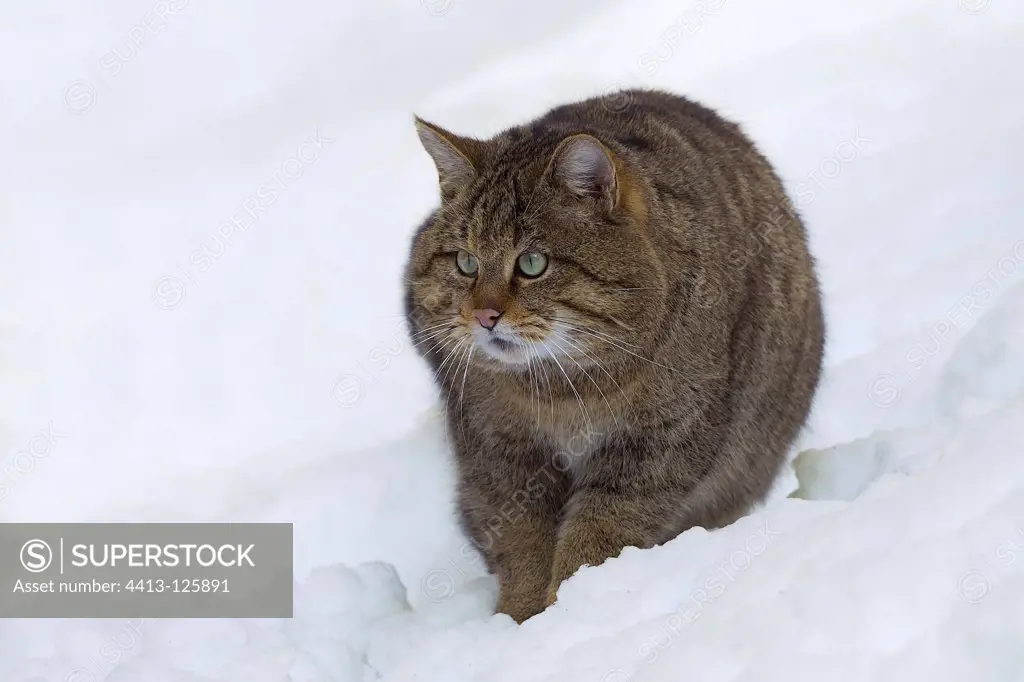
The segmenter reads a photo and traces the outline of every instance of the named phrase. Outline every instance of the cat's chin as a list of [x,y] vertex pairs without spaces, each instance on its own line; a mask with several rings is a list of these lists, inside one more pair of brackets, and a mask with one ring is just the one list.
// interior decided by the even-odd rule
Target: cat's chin
[[530,355],[526,345],[500,337],[491,335],[486,336],[476,335],[474,341],[476,346],[488,360],[504,369],[512,370],[525,369],[528,365]]

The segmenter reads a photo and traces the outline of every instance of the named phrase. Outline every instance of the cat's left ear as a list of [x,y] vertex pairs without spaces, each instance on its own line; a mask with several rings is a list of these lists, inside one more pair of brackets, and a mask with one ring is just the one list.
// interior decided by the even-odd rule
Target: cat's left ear
[[567,138],[560,143],[553,155],[550,168],[553,179],[578,197],[593,197],[601,200],[605,209],[611,211],[618,205],[619,191],[616,167],[611,151],[595,137],[587,134],[577,134]]
[[448,199],[470,184],[477,174],[477,165],[482,143],[477,140],[457,136],[440,127],[415,117],[415,126],[420,140],[424,148],[432,158],[437,169],[442,198]]

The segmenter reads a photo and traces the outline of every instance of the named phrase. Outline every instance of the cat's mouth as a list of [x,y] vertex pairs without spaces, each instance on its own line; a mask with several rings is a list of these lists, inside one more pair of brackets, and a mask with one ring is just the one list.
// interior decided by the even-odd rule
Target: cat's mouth
[[477,328],[473,333],[475,345],[486,355],[490,358],[507,365],[527,365],[530,355],[528,345],[521,339],[509,334],[493,330],[489,331]]
[[516,351],[521,344],[498,337],[493,337],[487,341],[497,349],[505,353]]

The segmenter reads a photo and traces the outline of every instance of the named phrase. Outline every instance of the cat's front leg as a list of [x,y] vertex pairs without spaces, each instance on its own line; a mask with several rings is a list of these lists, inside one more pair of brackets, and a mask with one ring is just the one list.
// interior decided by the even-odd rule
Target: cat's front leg
[[706,524],[715,517],[708,505],[714,500],[700,500],[693,493],[704,472],[705,466],[688,464],[699,460],[683,451],[674,451],[662,441],[641,437],[633,439],[631,448],[614,451],[606,450],[593,455],[563,510],[553,562],[552,578],[546,591],[545,605],[553,604],[559,585],[585,565],[598,566],[609,558],[619,555],[624,547],[632,546],[644,549],[665,542],[687,528]]
[[522,462],[498,464],[491,458],[484,470],[465,470],[460,490],[460,503],[465,528],[487,559],[488,565],[498,578],[500,590],[497,612],[507,614],[520,623],[544,609],[546,590],[551,580],[559,511],[567,486],[564,477],[548,465],[522,466]]
[[661,506],[662,493],[646,496],[629,495],[585,488],[577,491],[567,505],[557,542],[552,567],[552,576],[545,593],[545,606],[555,603],[557,591],[562,582],[576,573],[579,568],[585,565],[598,566],[609,558],[617,556],[626,546],[650,547],[662,540],[658,524],[652,522],[652,516]]
[[497,555],[496,569],[500,590],[496,612],[507,614],[519,623],[544,610],[546,606],[545,595],[552,576],[552,565],[555,549],[556,520],[552,518],[533,518],[516,524],[508,529],[502,544],[502,552]]

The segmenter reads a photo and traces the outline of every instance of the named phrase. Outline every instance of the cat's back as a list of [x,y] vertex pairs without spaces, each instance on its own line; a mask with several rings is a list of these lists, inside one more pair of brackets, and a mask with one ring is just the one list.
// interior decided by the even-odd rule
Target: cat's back
[[551,128],[562,134],[568,129],[591,132],[603,139],[613,141],[636,152],[647,153],[665,151],[665,143],[675,136],[681,136],[687,141],[709,136],[727,144],[735,150],[756,152],[752,143],[743,133],[738,125],[724,118],[713,110],[685,97],[664,91],[632,89],[556,107],[533,123],[534,130]]

